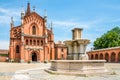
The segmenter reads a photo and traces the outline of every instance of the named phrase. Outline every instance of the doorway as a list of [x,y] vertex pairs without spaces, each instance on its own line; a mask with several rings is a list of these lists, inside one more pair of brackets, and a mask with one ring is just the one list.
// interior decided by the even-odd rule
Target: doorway
[[37,62],[37,55],[34,51],[34,53],[32,53],[32,60],[33,62]]

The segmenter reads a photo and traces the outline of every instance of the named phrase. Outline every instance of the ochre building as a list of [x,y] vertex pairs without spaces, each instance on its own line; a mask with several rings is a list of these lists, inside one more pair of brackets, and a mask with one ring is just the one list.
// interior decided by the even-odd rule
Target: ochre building
[[[34,11],[36,10],[34,8],[32,12],[30,8],[30,3],[28,3],[26,12],[23,11],[25,10],[22,10],[21,15],[21,25],[17,26],[14,26],[14,22],[12,17],[11,20],[10,38],[9,55],[10,62],[11,61],[28,62],[28,61],[35,62],[40,62],[52,60],[57,59],[66,59],[67,49],[64,45],[65,44],[60,44],[62,45],[61,47],[57,46],[54,45],[58,45],[54,43],[54,34],[52,30],[52,23],[49,30],[47,27],[47,16],[45,11],[44,17],[42,17]],[[62,51],[58,51],[57,53],[57,50],[61,50]],[[59,56],[57,55],[60,54]],[[56,54],[55,52],[56,51]]]
[[107,61],[108,62],[114,62],[112,63],[116,62],[120,62],[120,47],[114,47],[110,48],[107,48],[105,49],[93,50],[86,53],[89,55],[89,59],[92,60],[103,60],[103,59]]
[[59,42],[55,44],[55,60],[66,60],[68,54],[67,53],[67,46],[66,46],[60,42]]

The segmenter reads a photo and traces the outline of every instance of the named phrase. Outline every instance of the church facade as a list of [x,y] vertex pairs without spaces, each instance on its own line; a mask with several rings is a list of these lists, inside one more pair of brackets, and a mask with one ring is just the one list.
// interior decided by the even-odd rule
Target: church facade
[[[51,23],[51,27],[49,30],[47,27],[47,17],[46,12],[43,18],[34,11],[31,11],[30,7],[30,3],[28,3],[26,12],[22,11],[21,14],[21,25],[17,26],[14,26],[14,22],[12,17],[11,19],[11,23],[10,36],[9,55],[9,57],[10,61],[29,62],[27,61],[35,62],[33,61],[37,62],[41,62],[57,59],[56,57],[59,57],[59,59],[66,59],[67,49],[64,44],[63,45],[62,43],[63,47],[57,48],[55,46],[54,38],[54,34],[52,30],[52,25]],[[56,50],[54,49],[62,50],[62,53],[58,52],[60,53],[55,53]],[[57,54],[61,54],[60,56],[56,56]],[[63,57],[65,58],[62,58]]]

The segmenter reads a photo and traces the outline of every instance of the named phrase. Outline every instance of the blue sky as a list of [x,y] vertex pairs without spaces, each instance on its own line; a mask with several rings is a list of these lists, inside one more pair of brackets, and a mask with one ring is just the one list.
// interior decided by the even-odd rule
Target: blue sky
[[72,39],[72,34],[71,30],[75,27],[79,27],[84,29],[83,32],[82,38],[85,38],[90,40],[91,42],[88,46],[87,50],[89,50],[93,47],[93,43],[95,39],[108,31],[116,26],[120,26],[120,0],[4,0],[0,0],[0,49],[8,49],[9,47],[9,36],[10,24],[10,20],[11,16],[13,16],[15,23],[16,26],[20,24],[20,14],[22,6],[24,7],[24,11],[25,9],[26,11],[27,3],[29,1],[31,6],[31,10],[33,9],[32,7],[34,6],[36,7],[35,11],[42,16],[44,16],[44,12],[45,8],[47,10],[48,18],[48,23],[53,22],[53,27],[55,38],[55,42],[59,41],[59,40],[63,41],[67,40]]

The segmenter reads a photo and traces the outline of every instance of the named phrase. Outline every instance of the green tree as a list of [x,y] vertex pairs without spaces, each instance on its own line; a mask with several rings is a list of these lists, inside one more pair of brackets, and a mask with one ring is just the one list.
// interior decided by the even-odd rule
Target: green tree
[[102,37],[98,38],[94,41],[94,49],[99,49],[113,47],[120,46],[120,28],[118,27],[116,27],[114,28],[101,36]]

